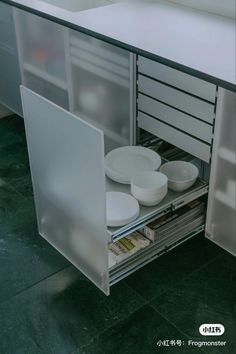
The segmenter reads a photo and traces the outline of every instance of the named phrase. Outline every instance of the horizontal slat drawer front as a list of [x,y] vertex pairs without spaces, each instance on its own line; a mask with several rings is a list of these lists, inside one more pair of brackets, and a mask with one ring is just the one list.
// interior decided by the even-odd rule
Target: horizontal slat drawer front
[[152,77],[156,79],[167,83],[192,94],[214,103],[216,94],[216,86],[203,80],[199,79],[175,69],[143,57],[139,56],[138,61],[138,68],[139,72]]
[[211,144],[212,136],[212,126],[191,116],[190,116],[160,102],[139,93],[138,96],[138,109],[153,116],[162,121],[184,131],[185,132],[194,136]]
[[210,159],[210,153],[211,149],[210,145],[206,144],[202,142],[163,123],[139,111],[138,118],[138,126],[143,129],[176,146],[186,151],[196,157],[208,163]]
[[214,115],[214,105],[206,102],[202,100],[189,95],[163,84],[148,78],[142,75],[138,75],[138,90],[143,93],[172,106],[185,112],[201,119],[211,124],[213,123]]

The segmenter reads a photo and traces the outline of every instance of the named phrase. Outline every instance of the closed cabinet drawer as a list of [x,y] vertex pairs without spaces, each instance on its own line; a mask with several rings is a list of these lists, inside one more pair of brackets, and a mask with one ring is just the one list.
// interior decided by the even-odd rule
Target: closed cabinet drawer
[[139,72],[176,87],[187,92],[204,99],[214,103],[216,95],[216,87],[215,85],[189,75],[182,72],[159,63],[143,57],[139,56],[138,61],[138,66]]
[[190,114],[211,124],[213,123],[214,115],[214,104],[209,103],[173,88],[159,82],[151,79],[142,75],[138,75],[138,88],[139,92],[143,93],[162,102],[167,104],[184,112]]
[[207,144],[184,133],[156,119],[151,117],[145,113],[139,112],[138,117],[138,126],[143,129],[176,146],[186,151],[192,155],[208,163],[209,163],[210,159],[211,151],[211,145]]
[[212,140],[212,131],[213,127],[210,125],[189,115],[175,109],[140,93],[138,95],[138,108],[139,110],[152,116],[163,122],[168,124],[181,130],[210,144]]

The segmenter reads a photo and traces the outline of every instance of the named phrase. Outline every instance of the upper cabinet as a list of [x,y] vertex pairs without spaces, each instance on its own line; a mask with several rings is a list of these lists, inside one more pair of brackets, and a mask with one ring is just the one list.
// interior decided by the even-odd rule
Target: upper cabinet
[[15,17],[18,35],[18,44],[23,84],[32,90],[83,119],[103,131],[105,135],[105,150],[108,151],[116,147],[132,143],[131,120],[133,113],[133,73],[134,69],[133,56],[127,51],[84,34],[67,28],[48,20],[15,8]]
[[17,48],[16,39],[15,27],[13,19],[13,12],[12,7],[4,3],[0,2],[0,101],[1,103],[20,115],[22,115],[22,108],[21,103],[19,86],[21,82]]

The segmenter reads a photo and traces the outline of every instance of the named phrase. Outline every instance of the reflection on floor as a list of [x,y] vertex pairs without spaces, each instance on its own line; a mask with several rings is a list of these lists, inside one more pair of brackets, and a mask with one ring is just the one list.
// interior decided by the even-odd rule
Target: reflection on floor
[[[57,354],[82,353],[100,354],[123,353],[134,354],[159,353],[189,353],[193,352],[220,353],[231,353],[236,352],[234,345],[236,329],[235,318],[235,295],[236,291],[235,264],[234,258],[200,235],[166,255],[160,258],[112,288],[110,298],[105,296],[38,235],[37,230],[31,180],[23,120],[15,115],[0,120],[0,300],[0,354],[16,354],[53,353]],[[187,345],[189,339],[197,341],[214,340],[214,337],[202,337],[197,329],[203,323],[222,323],[226,331],[219,339],[227,342],[225,347],[208,347],[194,348]],[[159,340],[169,340],[165,346],[158,347]]]

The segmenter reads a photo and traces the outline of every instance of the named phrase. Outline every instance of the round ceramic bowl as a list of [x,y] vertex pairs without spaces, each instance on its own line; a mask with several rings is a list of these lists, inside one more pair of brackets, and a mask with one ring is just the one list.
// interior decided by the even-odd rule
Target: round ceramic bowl
[[166,191],[162,192],[161,193],[156,195],[152,198],[148,197],[149,198],[142,198],[136,197],[137,201],[138,199],[139,204],[143,205],[144,206],[154,206],[158,204],[163,200],[167,193],[167,189]]
[[160,171],[165,174],[168,178],[168,187],[172,190],[177,192],[181,192],[188,189],[189,188],[194,184],[198,176],[199,172],[197,167],[193,164],[189,162],[183,161],[171,161],[166,163],[161,166]]
[[145,171],[137,173],[131,177],[131,193],[141,204],[150,205],[154,205],[159,203],[163,199],[167,192],[167,184],[168,180],[166,176],[162,173],[154,171]]

